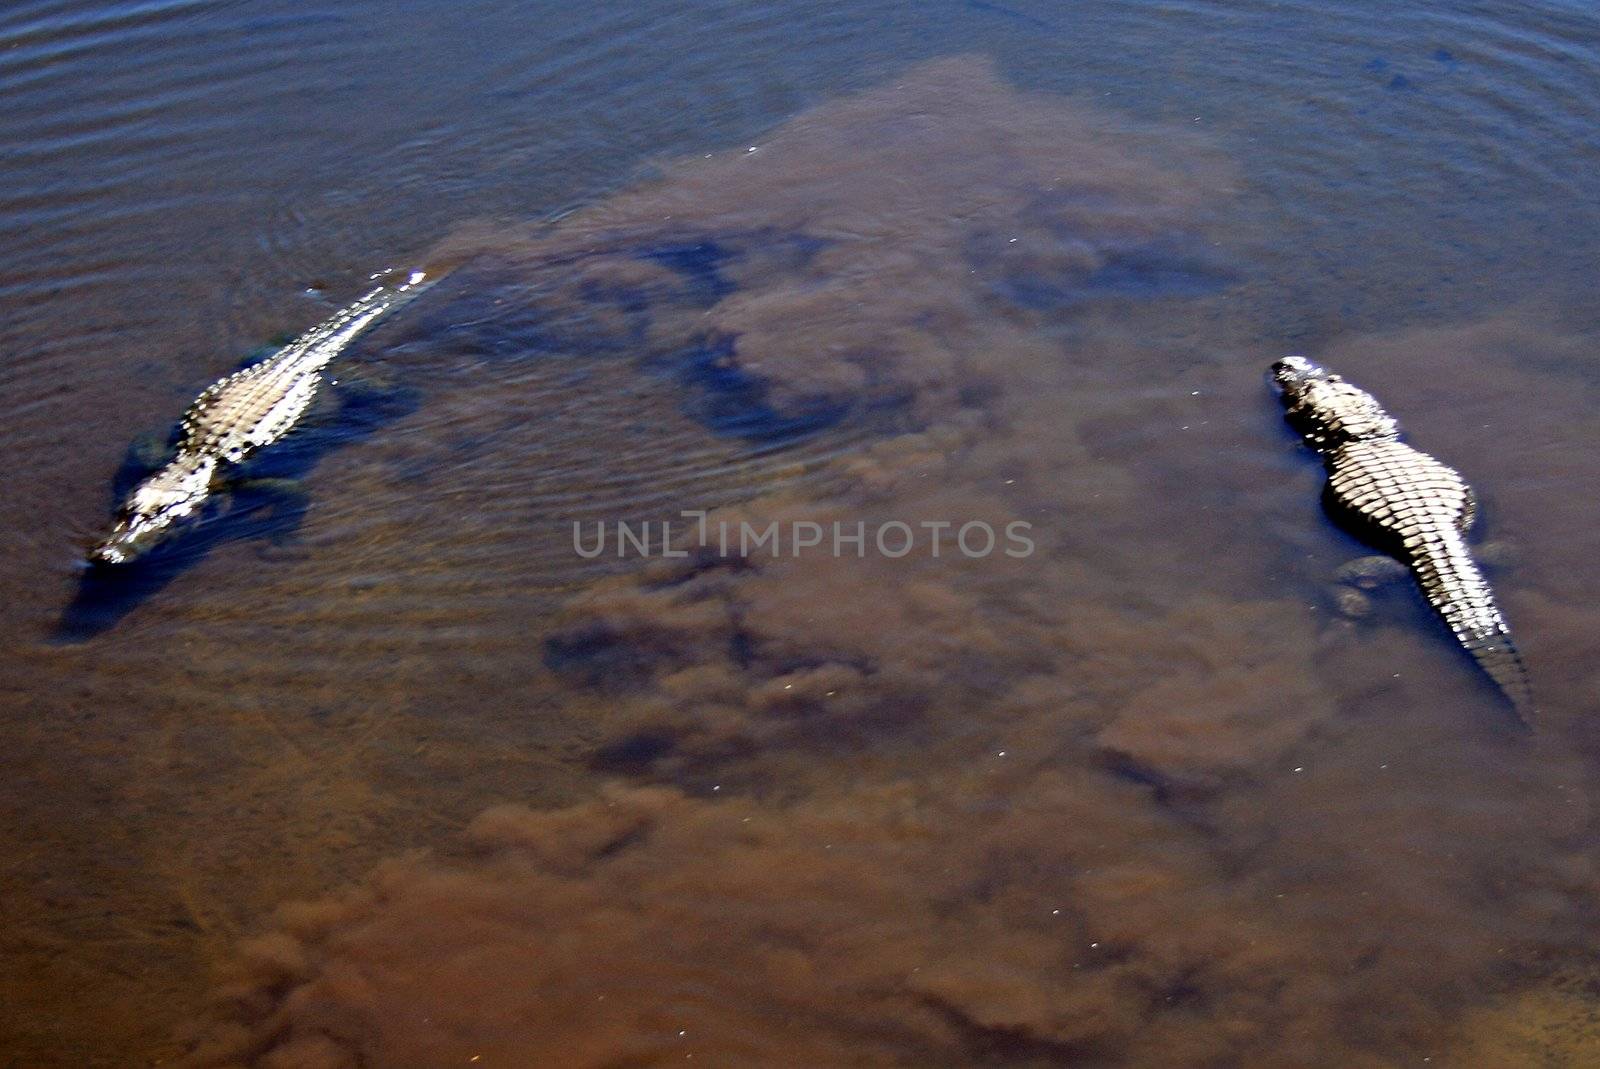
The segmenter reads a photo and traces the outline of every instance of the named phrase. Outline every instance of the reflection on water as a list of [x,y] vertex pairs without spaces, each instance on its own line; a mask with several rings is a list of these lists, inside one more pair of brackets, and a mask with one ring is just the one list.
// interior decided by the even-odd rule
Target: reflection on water
[[[545,65],[518,66],[507,11],[451,24],[408,3],[382,49],[361,49],[370,11],[263,8],[250,17],[254,60],[210,44],[208,4],[157,4],[97,13],[32,1],[2,18],[22,107],[9,121],[26,153],[3,220],[36,228],[4,279],[3,456],[16,493],[0,556],[5,838],[0,841],[0,1060],[29,1065],[837,1065],[1577,1065],[1593,1059],[1593,706],[1600,544],[1594,320],[1569,312],[1594,231],[1588,14],[1545,3],[1514,27],[1467,9],[1404,6],[1382,30],[1338,5],[1181,3],[1064,10],[1016,0],[919,17],[877,6],[700,5],[547,15]],[[1336,619],[1323,588],[1359,552],[1319,511],[1320,468],[1284,428],[1261,371],[1300,347],[1382,396],[1420,447],[1461,468],[1484,496],[1483,528],[1518,549],[1497,586],[1535,672],[1545,719],[1522,738],[1417,598],[1395,595],[1359,625]],[[124,446],[267,334],[304,328],[349,296],[340,285],[440,237],[433,256],[460,268],[352,351],[352,406],[331,406],[281,459],[305,477],[301,504],[253,501],[125,591],[87,585],[71,562],[105,516],[104,490]],[[1032,555],[865,551],[578,557],[571,524],[677,521],[685,508],[734,525],[1031,524]],[[62,74],[143,41],[90,97],[47,108]],[[254,159],[250,183],[217,162]]]

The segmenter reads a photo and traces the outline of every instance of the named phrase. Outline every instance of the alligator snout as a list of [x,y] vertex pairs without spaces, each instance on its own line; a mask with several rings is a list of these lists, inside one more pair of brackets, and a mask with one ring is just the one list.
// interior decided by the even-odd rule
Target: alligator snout
[[144,554],[171,535],[179,522],[198,513],[209,494],[217,466],[214,458],[182,453],[176,460],[141,483],[129,497],[108,536],[90,551],[90,562],[107,565],[126,564]]
[[148,547],[139,545],[139,540],[133,531],[120,522],[112,533],[89,551],[88,558],[92,564],[103,565],[117,565],[127,563],[144,553]]
[[170,513],[139,514],[130,512],[118,519],[111,532],[89,552],[89,561],[97,565],[125,565],[141,557],[169,537],[179,517]]
[[1302,356],[1292,355],[1279,360],[1270,365],[1269,376],[1275,388],[1285,393],[1289,393],[1303,387],[1311,381],[1329,378],[1329,373],[1318,364]]

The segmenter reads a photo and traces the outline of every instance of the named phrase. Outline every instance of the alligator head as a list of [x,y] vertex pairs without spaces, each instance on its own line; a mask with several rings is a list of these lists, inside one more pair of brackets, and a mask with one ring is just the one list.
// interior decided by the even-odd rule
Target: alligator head
[[209,494],[217,463],[214,458],[182,452],[174,461],[139,484],[123,505],[109,535],[90,552],[90,561],[97,564],[118,565],[133,561],[170,536],[183,520],[196,515]]
[[1275,362],[1268,374],[1285,408],[1286,419],[1314,448],[1325,449],[1349,441],[1397,437],[1400,427],[1371,394],[1305,357],[1289,356]]
[[1326,369],[1303,356],[1293,355],[1274,362],[1269,371],[1272,382],[1284,397],[1286,402],[1294,399],[1307,388],[1312,381],[1327,380],[1333,376]]

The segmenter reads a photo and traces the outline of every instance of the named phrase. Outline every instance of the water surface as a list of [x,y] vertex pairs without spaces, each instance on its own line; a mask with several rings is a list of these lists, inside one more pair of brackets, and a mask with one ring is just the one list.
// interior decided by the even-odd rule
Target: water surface
[[[1078,4],[1025,3],[649,5],[593,13],[506,5],[14,4],[0,19],[4,130],[0,343],[4,748],[0,1048],[11,1065],[659,1064],[768,1065],[1581,1065],[1592,1058],[1594,674],[1600,482],[1591,288],[1600,199],[1595,15],[1582,5]],[[1260,372],[1286,350],[1307,351],[1375,390],[1423,447],[1463,469],[1485,498],[1484,528],[1516,550],[1496,582],[1534,670],[1542,720],[1527,737],[1404,589],[1358,626],[1335,618],[1325,583],[1359,548],[1319,513],[1317,464],[1282,429]],[[105,518],[126,448],[268,339],[309,327],[391,263],[458,263],[451,277],[361,343],[293,459],[308,496],[220,521],[128,590],[86,590],[75,559]],[[570,524],[674,519],[686,508],[735,524],[1029,523],[1033,554],[696,553],[667,561],[576,555]]]

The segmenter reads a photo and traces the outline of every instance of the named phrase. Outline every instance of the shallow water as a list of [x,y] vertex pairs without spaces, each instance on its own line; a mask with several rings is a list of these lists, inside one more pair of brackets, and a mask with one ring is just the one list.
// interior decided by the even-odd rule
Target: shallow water
[[[1594,1060],[1596,668],[1600,485],[1592,261],[1600,228],[1600,19],[1586,5],[1092,4],[635,4],[603,12],[532,12],[507,4],[28,4],[0,14],[0,241],[0,441],[9,517],[1,526],[0,1063],[20,1065],[727,1065],[1584,1065]],[[1357,626],[1335,618],[1327,577],[1360,549],[1318,511],[1319,468],[1282,427],[1261,371],[1285,350],[1307,351],[1377,392],[1421,446],[1462,469],[1484,497],[1483,533],[1515,550],[1494,580],[1533,669],[1541,719],[1526,735],[1403,587]],[[433,261],[454,273],[359,344],[309,429],[277,463],[305,481],[303,504],[248,497],[137,579],[107,589],[74,563],[106,519],[123,454],[254,349],[316,322],[389,264]],[[663,524],[690,540],[689,509],[717,525],[955,525],[902,557],[852,547],[581,557],[571,525]],[[955,527],[1028,523],[1031,554],[962,554]]]

